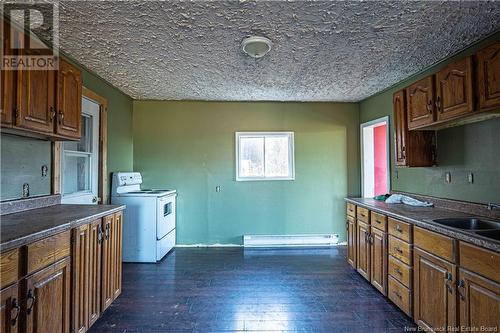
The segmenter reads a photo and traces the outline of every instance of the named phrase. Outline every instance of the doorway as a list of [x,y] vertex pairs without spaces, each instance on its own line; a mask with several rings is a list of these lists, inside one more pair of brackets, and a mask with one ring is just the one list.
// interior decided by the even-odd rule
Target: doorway
[[361,150],[362,172],[362,196],[366,198],[371,198],[380,195],[388,193],[390,189],[390,181],[389,154],[390,150],[389,145],[389,117],[384,117],[372,121],[361,124],[360,133],[361,131]]
[[75,142],[67,141],[62,143],[61,152],[61,191],[62,197],[61,202],[65,204],[97,204],[98,200],[99,168],[99,141],[100,105],[96,102],[86,97],[82,97],[81,134],[80,140]]

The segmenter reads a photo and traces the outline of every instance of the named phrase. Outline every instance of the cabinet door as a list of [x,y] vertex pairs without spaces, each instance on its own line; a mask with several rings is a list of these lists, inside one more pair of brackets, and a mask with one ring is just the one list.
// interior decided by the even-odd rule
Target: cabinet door
[[101,298],[101,246],[103,239],[102,224],[101,220],[97,220],[89,225],[89,274],[88,281],[89,285],[88,304],[88,328],[99,318],[101,306],[100,302]]
[[395,162],[396,166],[407,166],[406,155],[406,149],[408,129],[407,126],[406,101],[405,90],[401,90],[393,94],[393,111],[394,115],[395,137]]
[[25,285],[26,295],[24,296],[25,302],[24,308],[26,313],[26,333],[52,333],[56,332],[65,333],[70,332],[70,258],[68,257],[26,278]]
[[15,121],[16,126],[25,128],[44,133],[53,133],[54,129],[55,105],[55,81],[56,71],[46,70],[21,70],[16,72],[17,78],[17,109]]
[[480,110],[487,110],[498,109],[500,106],[500,43],[496,43],[480,51],[476,54],[477,72],[477,81],[479,100],[479,106]]
[[80,124],[81,120],[82,88],[81,72],[71,64],[61,59],[59,62],[59,68],[57,80],[57,114],[56,133],[69,138],[80,138],[81,134],[81,128]]
[[407,112],[408,128],[411,129],[431,124],[435,121],[434,104],[434,84],[432,75],[425,78],[411,85],[407,89]]
[[444,120],[468,114],[474,111],[472,80],[472,62],[470,56],[449,65],[445,68],[436,73],[436,98],[435,103],[437,118],[438,121]]
[[415,247],[414,254],[414,319],[417,324],[425,330],[431,332],[440,332],[447,331],[448,327],[456,327],[456,293],[455,288],[456,278],[455,273],[456,269],[455,265],[419,249]]
[[20,309],[18,294],[18,283],[11,286],[0,291],[0,297],[1,301],[0,306],[0,332],[9,333],[18,333],[18,328]]
[[348,216],[347,219],[347,227],[348,249],[347,247],[348,254],[347,259],[349,264],[354,268],[356,268],[356,220],[352,217]]
[[88,328],[88,313],[89,279],[89,236],[90,225],[83,225],[73,229],[72,269],[72,332],[85,332]]
[[112,231],[113,226],[114,222],[114,215],[110,215],[103,218],[103,230],[104,234],[102,246],[102,252],[101,297],[101,312],[105,311],[112,302],[114,298],[114,287],[113,285],[114,281],[113,277],[115,268],[114,261],[114,257]]
[[[9,70],[1,70],[1,80],[0,84],[1,88],[0,109],[1,125],[10,125],[12,124],[15,107],[15,89],[16,85],[15,78],[15,71]],[[16,34],[10,30],[10,25],[5,21],[1,24],[4,24],[3,34],[3,55],[14,55],[14,51],[11,47],[12,38],[16,38]]]
[[370,259],[371,263],[370,278],[372,285],[382,293],[382,294],[387,295],[387,234],[381,230],[371,227],[370,246]]
[[369,236],[369,226],[363,222],[357,221],[357,247],[356,251],[357,255],[357,270],[365,279],[370,280],[370,246],[368,238]]
[[113,243],[113,266],[114,264],[113,273],[113,299],[115,299],[121,294],[122,282],[122,223],[123,217],[122,212],[117,212],[119,213],[114,214],[114,218],[112,231]]
[[460,310],[460,326],[470,328],[496,328],[500,327],[500,284],[463,269],[460,269],[458,287]]

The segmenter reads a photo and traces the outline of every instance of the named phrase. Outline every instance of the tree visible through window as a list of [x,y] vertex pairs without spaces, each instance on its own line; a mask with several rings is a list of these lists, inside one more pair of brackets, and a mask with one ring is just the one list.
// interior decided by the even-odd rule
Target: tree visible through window
[[236,181],[255,180],[293,180],[295,176],[294,173],[294,137],[293,132],[236,132]]

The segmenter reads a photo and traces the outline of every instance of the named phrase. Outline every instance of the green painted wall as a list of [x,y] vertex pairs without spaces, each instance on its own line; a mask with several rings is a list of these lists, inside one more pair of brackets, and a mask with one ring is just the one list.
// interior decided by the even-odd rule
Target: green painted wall
[[[22,197],[22,190],[23,184],[28,183],[30,191],[30,196],[38,196],[50,194],[51,188],[51,143],[47,141],[28,138],[5,134],[1,134],[0,175],[0,201],[16,199]],[[47,176],[42,176],[42,165],[46,165],[48,169]]]
[[[345,205],[342,199],[347,195],[359,195],[359,117],[357,104],[339,103],[191,102],[134,101],[133,123],[134,127],[134,170],[143,172],[145,187],[172,187],[178,190],[177,243],[182,244],[216,244],[240,244],[243,234],[339,233],[345,240]],[[235,147],[234,136],[236,131],[275,131],[288,130],[295,132],[295,147],[296,181],[235,182]],[[215,191],[216,185],[222,187],[221,193]]]
[[[482,203],[491,202],[498,202],[500,198],[500,154],[498,154],[500,141],[500,118],[443,130],[437,131],[438,166],[427,168],[394,168],[394,153],[392,107],[392,96],[394,92],[432,73],[459,58],[472,54],[481,48],[495,41],[500,40],[500,32],[457,55],[381,93],[360,102],[360,122],[365,122],[385,116],[390,115],[391,123],[391,186],[394,190]],[[468,184],[466,176],[469,171],[474,172],[474,184]],[[452,182],[448,184],[444,182],[444,175],[447,171],[452,173]]]

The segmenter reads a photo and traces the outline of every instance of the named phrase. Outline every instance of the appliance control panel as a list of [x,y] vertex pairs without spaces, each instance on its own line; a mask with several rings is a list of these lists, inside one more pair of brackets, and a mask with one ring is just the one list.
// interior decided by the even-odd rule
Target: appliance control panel
[[142,177],[140,173],[136,172],[119,172],[114,174],[118,186],[134,185],[141,184],[142,182]]

